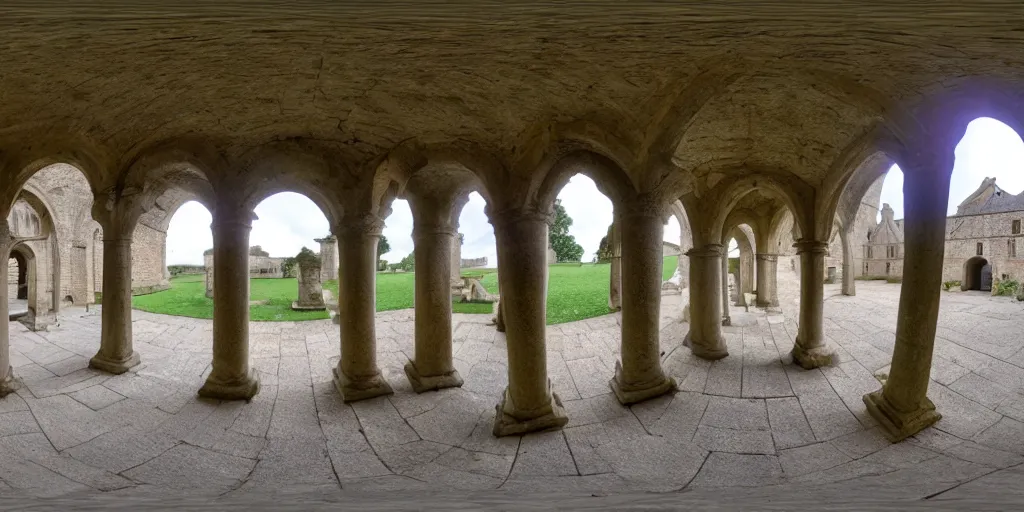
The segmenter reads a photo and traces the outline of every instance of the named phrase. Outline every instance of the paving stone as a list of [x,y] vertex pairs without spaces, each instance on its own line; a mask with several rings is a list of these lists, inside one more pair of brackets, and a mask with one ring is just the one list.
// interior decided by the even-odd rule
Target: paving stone
[[710,399],[706,410],[701,421],[701,425],[738,430],[761,430],[766,431],[770,430],[765,401],[761,399],[750,399],[713,396]]
[[124,399],[125,397],[117,393],[102,385],[96,385],[73,393],[69,393],[68,396],[94,410],[100,410],[119,401]]
[[749,455],[725,453],[711,453],[690,485],[694,488],[707,487],[730,487],[761,486],[781,483],[783,476],[783,472],[777,456],[769,455]]
[[13,435],[42,432],[31,412],[27,411],[18,411],[14,412],[0,413],[0,438]]
[[944,417],[933,427],[962,438],[968,439],[976,435],[1000,420],[1001,415],[938,384],[931,384],[928,391],[928,396],[934,404],[936,408]]
[[879,428],[858,431],[833,439],[830,443],[840,451],[852,459],[860,459],[888,447],[891,443],[883,434]]
[[186,490],[194,488],[229,488],[239,483],[248,475],[255,465],[255,461],[228,455],[187,445],[178,445],[146,463],[125,472],[125,476],[137,481],[168,487]]
[[710,397],[702,394],[683,392],[675,393],[672,401],[666,408],[663,414],[647,429],[653,434],[676,440],[691,441],[710,402]]
[[513,476],[545,476],[574,475],[578,474],[571,452],[561,431],[528,434],[522,438],[512,471]]
[[515,455],[496,455],[491,453],[479,451],[471,451],[456,447],[446,451],[433,460],[437,464],[461,471],[485,475],[496,478],[504,478],[508,476],[516,459]]
[[406,422],[391,403],[387,397],[379,397],[374,399],[361,401],[351,404],[367,439],[374,448],[378,452],[401,445],[420,440],[419,436]]
[[693,439],[694,443],[709,451],[754,454],[775,454],[776,450],[773,441],[771,432],[767,430],[741,430],[725,428],[719,428],[701,425],[697,430]]
[[829,469],[851,461],[853,459],[829,443],[818,443],[810,445],[779,451],[779,460],[786,477],[797,476]]
[[583,398],[589,398],[608,393],[609,387],[609,381],[613,375],[598,356],[565,361],[579,395]]
[[789,398],[767,399],[765,402],[770,422],[773,440],[777,449],[786,449],[801,446],[815,442],[814,434],[805,416],[798,398]]
[[408,418],[408,423],[422,439],[432,441],[451,446],[458,446],[474,431],[479,415],[488,408],[495,408],[492,403],[470,393],[456,392],[451,393],[448,399],[433,409],[417,416]]
[[973,440],[982,445],[1001,451],[1024,455],[1024,445],[1021,441],[1024,437],[1024,423],[1005,417],[975,436]]
[[72,457],[92,466],[104,469],[113,473],[119,473],[140,465],[167,451],[176,445],[176,441],[164,435],[158,435],[127,429],[123,429],[102,435],[70,449],[65,452]]
[[860,422],[849,410],[845,404],[826,382],[824,390],[815,393],[803,394],[798,396],[801,408],[817,440],[822,441],[829,440],[864,428]]

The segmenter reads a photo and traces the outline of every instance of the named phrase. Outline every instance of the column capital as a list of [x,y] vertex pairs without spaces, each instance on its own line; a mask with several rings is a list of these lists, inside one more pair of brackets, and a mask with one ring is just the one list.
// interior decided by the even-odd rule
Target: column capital
[[692,248],[685,253],[686,256],[691,257],[717,257],[724,254],[724,246],[721,244],[708,244],[701,247],[696,247]]
[[779,254],[767,253],[756,253],[756,259],[764,261],[777,262]]
[[619,203],[617,215],[624,219],[631,218],[658,218],[663,224],[665,218],[669,213],[669,205],[663,201],[645,196],[638,196]]
[[826,254],[828,251],[828,243],[823,241],[801,239],[792,245],[797,249],[797,253],[800,254],[807,252],[813,254]]
[[414,222],[412,237],[435,235],[442,235],[457,236],[457,229],[449,223],[423,222],[420,223]]
[[495,227],[501,227],[522,222],[544,222],[549,224],[553,222],[554,216],[553,211],[545,211],[540,209],[528,207],[516,207],[488,213],[489,222]]
[[338,235],[356,235],[377,236],[381,236],[384,226],[384,220],[375,214],[368,213],[356,214],[345,215],[337,225],[333,231]]

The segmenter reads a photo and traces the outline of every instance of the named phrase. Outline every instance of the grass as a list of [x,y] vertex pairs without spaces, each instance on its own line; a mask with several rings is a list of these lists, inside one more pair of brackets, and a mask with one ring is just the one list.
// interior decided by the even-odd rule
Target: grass
[[664,258],[662,280],[663,282],[669,280],[673,275],[677,267],[678,263],[678,256],[668,256]]
[[[547,324],[557,324],[603,315],[610,312],[607,303],[610,264],[558,264],[550,266],[547,305]],[[213,300],[205,297],[204,275],[185,275],[171,279],[171,289],[153,294],[133,297],[133,307],[142,311],[179,316],[210,319],[213,315]],[[330,318],[326,311],[293,311],[290,306],[297,293],[296,279],[252,279],[250,283],[250,297],[252,301],[267,301],[250,307],[250,318],[255,321],[298,321]],[[413,308],[415,273],[377,273],[376,311],[384,311]],[[491,293],[498,293],[497,269],[469,269],[462,274],[479,278],[482,285]],[[493,306],[488,303],[467,303],[453,302],[453,313],[492,314]],[[671,277],[677,265],[678,256],[665,257],[663,269],[663,281]],[[334,296],[338,295],[338,281],[328,281],[325,286]]]

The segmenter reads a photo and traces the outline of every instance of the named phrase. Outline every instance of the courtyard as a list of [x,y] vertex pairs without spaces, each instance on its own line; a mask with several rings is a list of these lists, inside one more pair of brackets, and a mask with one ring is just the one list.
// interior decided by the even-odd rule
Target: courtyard
[[135,312],[135,345],[144,363],[118,377],[86,368],[99,340],[99,312],[70,308],[52,331],[33,333],[12,322],[12,363],[26,386],[0,403],[0,495],[46,497],[103,495],[110,497],[178,495],[229,500],[267,494],[303,493],[304,497],[377,496],[384,492],[469,493],[663,493],[749,486],[744,492],[787,494],[787,489],[871,489],[872,497],[953,499],[1005,482],[1020,482],[1024,457],[1024,340],[1014,319],[1024,313],[1024,303],[976,292],[943,292],[929,394],[944,417],[936,424],[898,445],[885,440],[860,397],[879,388],[892,356],[900,285],[877,282],[860,283],[857,296],[841,296],[837,285],[826,285],[824,332],[839,354],[838,365],[806,371],[791,363],[797,291],[794,273],[779,273],[781,314],[732,307],[733,327],[723,327],[732,357],[715,362],[698,359],[680,345],[688,326],[679,321],[680,296],[665,296],[662,308],[662,362],[679,384],[679,392],[629,407],[620,406],[607,386],[619,354],[619,313],[548,328],[548,372],[570,418],[565,430],[499,438],[491,436],[495,401],[506,385],[506,345],[484,314],[453,316],[455,365],[465,380],[464,386],[416,395],[401,370],[413,349],[413,310],[399,310],[377,314],[378,362],[396,394],[346,405],[337,396],[330,374],[338,356],[336,327],[326,320],[251,324],[251,360],[263,388],[250,402],[205,400],[195,396],[211,368],[211,321]]

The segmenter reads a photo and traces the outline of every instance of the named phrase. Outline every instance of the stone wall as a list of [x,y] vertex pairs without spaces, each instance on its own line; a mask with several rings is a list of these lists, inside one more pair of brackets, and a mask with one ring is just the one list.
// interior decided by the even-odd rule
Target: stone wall
[[249,260],[249,272],[251,278],[282,278],[283,275],[281,266],[286,258],[259,256],[254,256],[250,255]]
[[14,258],[10,258],[8,265],[8,297],[13,298],[17,296],[19,268],[17,262]]
[[[964,264],[968,259],[977,255],[977,244],[982,244],[982,256],[991,264],[993,278],[998,279],[1010,278],[1020,281],[1024,280],[1024,234],[1012,235],[1012,220],[1024,220],[1024,211],[979,215],[957,216],[947,218],[943,280],[963,280]],[[1008,244],[1011,240],[1015,248],[1016,255],[1012,255]]]
[[141,223],[136,228],[133,234],[132,245],[132,284],[133,294],[152,293],[169,287],[166,272],[165,256],[166,252],[166,232],[154,228]]
[[338,279],[339,261],[338,244],[336,239],[333,235],[322,239],[316,239],[320,246],[320,251],[319,256],[321,260],[321,282],[332,280]]
[[473,268],[486,267],[488,263],[487,257],[479,257],[481,258],[461,259],[461,268]]
[[679,256],[681,253],[679,245],[674,244],[670,242],[665,241],[662,245],[663,249],[663,257],[674,256]]

